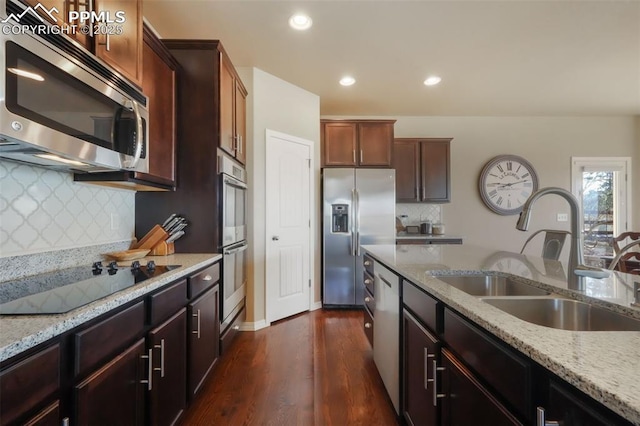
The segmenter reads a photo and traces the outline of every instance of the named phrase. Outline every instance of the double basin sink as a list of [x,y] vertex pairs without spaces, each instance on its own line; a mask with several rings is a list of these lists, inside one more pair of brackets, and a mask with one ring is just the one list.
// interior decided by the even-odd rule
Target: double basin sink
[[537,287],[510,278],[506,276],[485,274],[481,275],[472,275],[438,276],[438,279],[491,305],[522,320],[538,325],[559,329],[575,331],[640,331],[640,320],[617,313],[608,309],[583,302],[566,298]]

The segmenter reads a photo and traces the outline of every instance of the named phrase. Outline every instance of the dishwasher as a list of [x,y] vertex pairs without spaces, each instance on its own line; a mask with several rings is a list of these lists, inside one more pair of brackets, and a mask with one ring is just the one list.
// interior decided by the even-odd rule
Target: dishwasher
[[373,358],[376,366],[395,409],[396,413],[399,413],[399,334],[400,322],[399,280],[398,276],[378,262],[374,262],[374,285],[375,297],[374,322],[374,335]]

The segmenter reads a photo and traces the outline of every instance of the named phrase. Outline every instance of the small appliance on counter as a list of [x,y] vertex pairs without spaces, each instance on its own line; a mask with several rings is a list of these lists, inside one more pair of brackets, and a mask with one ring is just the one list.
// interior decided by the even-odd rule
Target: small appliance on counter
[[445,225],[442,223],[434,223],[432,226],[432,234],[435,235],[444,235],[445,233]]
[[432,223],[428,221],[420,224],[420,233],[423,234],[432,234]]

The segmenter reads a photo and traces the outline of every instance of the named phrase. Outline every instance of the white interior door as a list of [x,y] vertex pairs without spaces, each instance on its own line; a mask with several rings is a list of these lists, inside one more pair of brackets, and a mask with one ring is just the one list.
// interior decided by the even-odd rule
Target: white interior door
[[266,316],[269,323],[310,309],[310,295],[311,273],[310,263],[311,241],[311,177],[312,142],[280,133],[267,130],[266,137],[266,267]]

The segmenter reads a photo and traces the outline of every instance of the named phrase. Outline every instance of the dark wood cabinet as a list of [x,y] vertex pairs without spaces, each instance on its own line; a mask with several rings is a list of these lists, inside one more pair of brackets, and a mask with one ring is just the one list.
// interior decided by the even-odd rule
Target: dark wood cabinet
[[109,426],[118,424],[125,425],[139,425],[144,424],[145,390],[149,385],[151,366],[152,359],[145,350],[145,339],[140,339],[101,368],[96,371],[80,383],[74,387],[74,403],[76,414],[73,424],[82,425],[102,425]]
[[[118,12],[123,12],[125,20],[122,24],[107,24],[107,34],[94,33],[94,51],[96,56],[110,65],[130,81],[140,87],[142,83],[142,75],[143,25],[142,0],[94,0],[94,10],[100,12],[109,12],[112,17]],[[115,25],[119,25],[120,33],[112,33],[109,29]]]
[[588,396],[574,390],[571,386],[552,378],[549,383],[545,397],[547,397],[545,403],[536,409],[542,410],[546,421],[550,423],[554,421],[563,426],[604,426],[617,425],[622,426],[631,424],[614,413],[605,408]]
[[[58,12],[55,16],[58,21],[52,22],[51,18],[45,13],[38,11],[44,19],[59,25],[63,23],[77,26],[75,33],[66,34],[96,56],[119,72],[122,76],[139,87],[142,85],[142,28],[143,24],[142,5],[142,0],[96,0],[92,1],[72,0],[21,0],[34,8],[39,3],[51,10],[54,6]],[[124,23],[116,22],[112,23],[86,20],[82,22],[76,21],[68,23],[69,11],[108,13],[111,19],[115,19],[117,11],[120,15],[124,14]],[[93,35],[85,34],[79,29],[83,25],[92,25]]]
[[37,414],[23,423],[23,426],[58,426],[61,424],[60,417],[60,404],[59,400],[55,400],[55,401],[46,407]]
[[[136,193],[136,232],[142,235],[171,214],[178,212],[188,219],[190,224],[185,235],[175,243],[176,252],[218,252],[221,244],[219,233],[219,202],[218,147],[222,151],[237,153],[236,160],[242,160],[245,152],[245,136],[243,107],[244,99],[233,101],[237,85],[246,97],[246,92],[221,43],[215,40],[162,40],[179,65],[178,86],[177,126],[178,130],[177,183],[175,191],[162,193],[140,192]],[[234,129],[240,129],[242,143],[234,145]]]
[[396,197],[398,202],[431,202],[436,203],[449,202],[451,197],[450,180],[450,139],[441,139],[427,138],[423,139],[413,138],[399,138],[394,141],[394,149],[393,166],[396,171]]
[[393,155],[393,127],[396,120],[321,120],[322,167],[391,167]]
[[188,336],[188,395],[191,399],[198,391],[219,357],[219,342],[220,336],[219,323],[219,285],[215,286],[187,305],[189,319]]
[[522,425],[519,421],[495,398],[453,354],[444,348],[441,353],[442,357],[441,365],[442,385],[442,393],[437,402],[442,404],[442,425],[451,426],[486,425],[498,426],[505,425]]
[[176,123],[176,75],[178,64],[168,50],[146,24],[143,29],[143,40],[142,55],[144,67],[144,77],[142,81],[142,88],[144,93],[148,98],[148,147],[147,152],[149,167],[148,173],[144,173],[125,171],[76,174],[74,180],[140,191],[158,191],[175,189],[176,183],[177,130]]
[[186,352],[187,344],[186,335],[187,327],[186,308],[182,308],[173,316],[166,321],[149,332],[148,337],[149,349],[153,351],[153,376],[152,387],[149,393],[149,420],[151,425],[175,425],[184,412],[186,405]]
[[440,360],[440,341],[430,332],[412,315],[405,309],[403,313],[403,369],[404,373],[403,388],[403,415],[408,425],[437,425],[439,421],[439,414],[437,404],[437,397],[434,403],[434,395],[438,397],[434,379],[436,365]]
[[[59,343],[38,351],[25,359],[3,370],[0,374],[0,419],[3,424],[12,424],[24,417],[35,408],[43,405],[50,401],[57,401],[61,378],[61,351]],[[43,420],[50,419],[55,415],[45,408],[45,413],[41,412],[34,415],[32,419],[28,421],[34,424],[49,424]],[[44,414],[46,414],[42,421],[36,421]]]

